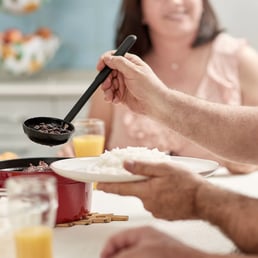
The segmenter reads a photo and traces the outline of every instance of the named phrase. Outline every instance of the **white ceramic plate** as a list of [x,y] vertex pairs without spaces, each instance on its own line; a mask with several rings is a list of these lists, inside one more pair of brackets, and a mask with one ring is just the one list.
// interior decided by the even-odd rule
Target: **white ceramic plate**
[[[101,172],[101,173],[96,169],[94,169],[94,164],[98,161],[99,157],[88,157],[84,158],[78,158],[66,159],[53,162],[50,166],[56,173],[64,177],[83,182],[122,182],[137,181],[146,179],[146,177],[132,174],[128,172],[120,171],[116,171],[115,173]],[[194,173],[198,173],[204,176],[210,176],[219,165],[217,162],[209,160],[193,158],[185,157],[171,157],[171,161],[172,161],[176,164],[181,165],[188,169]]]

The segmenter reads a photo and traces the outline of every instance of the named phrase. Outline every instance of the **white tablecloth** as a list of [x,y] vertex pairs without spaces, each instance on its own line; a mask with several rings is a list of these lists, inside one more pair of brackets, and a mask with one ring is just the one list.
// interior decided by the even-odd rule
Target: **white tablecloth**
[[[105,224],[93,224],[86,226],[74,226],[70,228],[56,228],[54,231],[54,258],[69,258],[73,257],[80,258],[95,258],[99,257],[100,252],[105,242],[109,236],[121,230],[137,226],[150,225],[164,231],[192,246],[208,252],[227,253],[233,252],[235,248],[234,244],[227,238],[215,227],[204,221],[182,221],[170,222],[153,218],[149,212],[145,211],[140,200],[134,197],[123,197],[105,193],[98,191],[93,191],[92,211],[102,213],[112,213],[116,214],[129,215],[129,221],[125,222],[113,222]],[[251,196],[258,197],[258,172],[241,176],[225,175],[223,169],[219,169],[215,175],[207,180],[214,183],[245,194]]]

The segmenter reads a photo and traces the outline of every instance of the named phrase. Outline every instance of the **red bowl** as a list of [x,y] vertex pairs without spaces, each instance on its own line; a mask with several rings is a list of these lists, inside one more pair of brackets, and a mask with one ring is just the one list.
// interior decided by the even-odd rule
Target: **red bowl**
[[6,179],[13,176],[28,175],[36,175],[42,173],[49,175],[55,176],[57,180],[58,202],[58,207],[57,214],[56,223],[63,223],[72,221],[77,220],[88,214],[90,212],[92,195],[92,183],[84,183],[69,179],[63,177],[58,175],[50,169],[44,172],[24,172],[23,170],[30,166],[31,163],[35,166],[38,165],[40,161],[43,161],[49,165],[53,162],[64,158],[41,157],[43,158],[29,158],[0,161],[0,187],[3,188]]

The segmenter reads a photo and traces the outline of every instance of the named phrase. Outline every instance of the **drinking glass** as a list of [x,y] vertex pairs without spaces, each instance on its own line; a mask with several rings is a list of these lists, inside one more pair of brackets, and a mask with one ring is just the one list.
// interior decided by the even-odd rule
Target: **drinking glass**
[[98,156],[103,153],[104,148],[105,136],[105,125],[103,120],[92,118],[88,118],[90,119],[83,119],[75,121],[74,125],[75,127],[75,132],[72,141],[76,157],[91,157]]
[[14,258],[15,256],[15,251],[12,234],[11,226],[8,218],[7,205],[7,199],[6,197],[2,197],[0,193],[0,258]]
[[56,218],[56,213],[58,204],[57,200],[56,179],[55,177],[47,175],[35,175],[29,176],[17,176],[11,177],[6,180],[6,184],[8,200],[8,213],[10,222],[13,228],[15,245],[16,247],[16,258],[53,258],[52,251],[52,228],[55,224]]

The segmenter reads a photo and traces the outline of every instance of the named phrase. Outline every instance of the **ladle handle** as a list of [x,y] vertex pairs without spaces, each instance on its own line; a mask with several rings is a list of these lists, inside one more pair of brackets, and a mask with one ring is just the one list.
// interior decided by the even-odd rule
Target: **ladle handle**
[[[110,73],[111,73],[112,69],[107,66],[105,66],[99,73],[96,77],[95,79],[89,87],[81,97],[66,116],[64,119],[65,122],[71,122],[81,109],[96,90],[101,83],[105,80]],[[126,37],[126,38],[121,44],[118,48],[114,55],[118,56],[122,56],[123,55],[130,50],[130,49],[134,44],[137,38],[135,35],[130,35]]]

